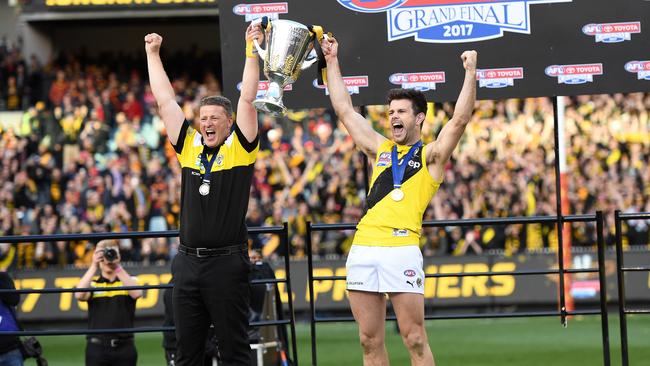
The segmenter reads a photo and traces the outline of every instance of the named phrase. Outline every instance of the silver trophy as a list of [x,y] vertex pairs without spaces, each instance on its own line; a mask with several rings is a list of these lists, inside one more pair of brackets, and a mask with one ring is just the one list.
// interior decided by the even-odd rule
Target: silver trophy
[[256,39],[254,43],[260,56],[264,61],[264,73],[269,82],[268,88],[265,94],[253,102],[255,108],[275,116],[282,116],[286,114],[287,110],[282,101],[284,87],[296,81],[301,71],[308,68],[319,59],[314,55],[310,60],[306,57],[312,53],[314,36],[305,25],[289,20],[269,20],[269,25],[265,30],[266,50],[262,50]]

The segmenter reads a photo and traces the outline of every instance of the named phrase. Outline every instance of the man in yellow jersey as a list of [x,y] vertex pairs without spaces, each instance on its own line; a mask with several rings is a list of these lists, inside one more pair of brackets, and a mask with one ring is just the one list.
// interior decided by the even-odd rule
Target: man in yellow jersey
[[367,200],[367,212],[358,224],[356,234],[346,264],[350,306],[359,327],[360,340],[363,350],[364,365],[389,365],[384,342],[386,307],[386,293],[393,304],[402,337],[411,357],[411,365],[435,365],[424,327],[424,281],[423,260],[419,245],[424,212],[443,180],[445,165],[462,135],[472,115],[476,92],[476,74],[477,52],[465,51],[461,56],[465,72],[464,81],[452,119],[443,127],[436,141],[423,146],[421,140],[421,130],[427,110],[427,103],[422,91],[394,89],[388,95],[390,121],[392,128],[392,141],[376,132],[368,121],[355,111],[343,80],[338,61],[338,42],[331,37],[321,42],[327,65],[327,85],[333,107],[359,148],[374,161],[373,174]]

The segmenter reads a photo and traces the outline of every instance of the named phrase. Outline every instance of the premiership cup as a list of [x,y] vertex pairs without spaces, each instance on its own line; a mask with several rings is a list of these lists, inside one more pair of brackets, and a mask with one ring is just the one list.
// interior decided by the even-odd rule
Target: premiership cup
[[301,71],[308,68],[317,61],[317,57],[307,58],[313,49],[314,34],[305,25],[289,20],[269,20],[265,31],[266,49],[262,49],[256,39],[254,43],[259,55],[264,61],[264,74],[269,82],[268,88],[265,94],[253,102],[256,109],[270,114],[274,116],[282,116],[286,114],[287,110],[282,101],[284,87],[296,81]]

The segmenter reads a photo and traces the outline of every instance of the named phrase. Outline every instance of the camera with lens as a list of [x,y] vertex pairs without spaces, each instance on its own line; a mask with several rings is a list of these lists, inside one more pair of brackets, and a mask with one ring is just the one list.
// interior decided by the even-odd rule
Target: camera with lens
[[106,261],[110,263],[115,261],[118,257],[118,253],[116,249],[112,248],[105,248],[103,251],[103,256]]

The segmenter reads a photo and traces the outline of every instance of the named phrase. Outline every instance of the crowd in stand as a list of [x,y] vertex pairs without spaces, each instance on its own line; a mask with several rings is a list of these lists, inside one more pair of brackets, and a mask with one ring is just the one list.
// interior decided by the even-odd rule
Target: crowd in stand
[[[180,198],[180,168],[160,120],[144,69],[147,63],[137,58],[128,59],[104,54],[100,61],[78,55],[61,57],[42,65],[35,57],[24,59],[18,43],[0,40],[0,110],[24,112],[19,125],[11,127],[0,120],[0,235],[177,230]],[[366,177],[364,159],[330,109],[292,111],[285,119],[260,115],[260,148],[248,212],[248,226],[290,225],[290,254],[297,258],[305,256],[307,222],[331,223],[359,221],[364,208]],[[552,105],[548,98],[478,102],[476,112],[446,170],[445,181],[424,215],[426,220],[507,216],[552,215],[556,213]],[[650,155],[649,119],[650,94],[567,97],[566,122],[569,212],[590,213],[603,209],[607,214],[608,240],[612,240],[614,210],[650,211],[650,171],[646,168]],[[459,255],[497,250],[509,253],[557,246],[553,225],[531,224],[466,228],[425,228],[421,242],[425,255]],[[93,245],[87,241],[16,244],[0,244],[0,267],[38,268],[46,266],[87,265]],[[216,70],[192,66],[192,74],[182,72],[187,55],[168,55],[169,74],[188,121],[193,121],[201,97],[221,93]],[[123,261],[163,264],[175,254],[177,239],[120,240]],[[312,249],[320,255],[344,255],[350,247],[352,231],[326,231],[313,234]],[[423,131],[428,143],[452,115],[452,104],[432,104]],[[260,234],[251,236],[251,245],[270,258],[284,254],[278,236]],[[572,224],[572,244],[593,247],[595,239],[593,224]],[[632,221],[627,229],[630,244],[647,245],[650,228],[646,221]],[[371,106],[363,111],[378,130],[390,137],[385,106]]]

